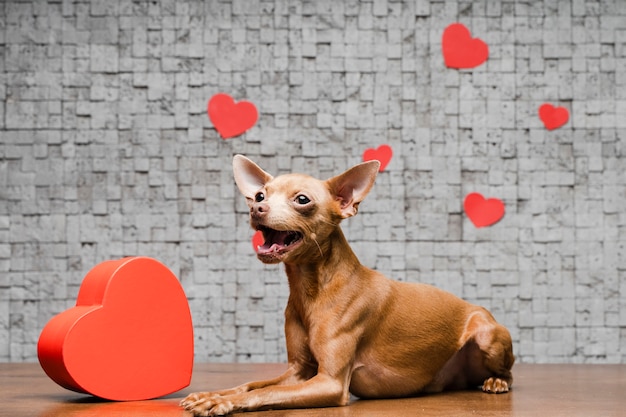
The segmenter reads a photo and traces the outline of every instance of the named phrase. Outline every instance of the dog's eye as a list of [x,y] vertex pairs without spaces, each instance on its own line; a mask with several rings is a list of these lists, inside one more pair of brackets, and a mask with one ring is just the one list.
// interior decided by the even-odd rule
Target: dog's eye
[[308,204],[311,200],[307,197],[303,195],[298,195],[296,198],[297,203],[303,205]]
[[258,192],[255,196],[255,201],[257,202],[261,202],[265,199],[265,195],[261,192]]

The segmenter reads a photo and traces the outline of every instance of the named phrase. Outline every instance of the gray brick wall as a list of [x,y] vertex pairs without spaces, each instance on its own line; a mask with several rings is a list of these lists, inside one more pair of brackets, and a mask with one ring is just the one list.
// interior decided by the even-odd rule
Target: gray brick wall
[[[245,153],[273,173],[300,171],[327,178],[360,161],[365,150],[389,143],[395,155],[356,217],[345,222],[344,229],[363,262],[399,280],[431,283],[489,308],[512,331],[517,357],[524,362],[587,362],[626,363],[626,65],[626,2],[619,0],[457,1],[139,0],[7,0],[0,3],[0,361],[35,361],[38,333],[52,316],[73,305],[84,273],[100,262],[128,255],[145,255],[161,260],[177,274],[187,292],[195,323],[197,361],[280,361],[285,359],[282,314],[288,290],[281,267],[261,265],[252,253],[245,205],[235,188],[230,166],[233,153]],[[205,114],[208,99],[220,91],[257,104],[260,121],[243,136],[222,140]],[[441,34],[448,24],[460,21],[491,47],[488,62],[471,70],[445,69],[441,53]],[[463,197],[472,191],[504,200],[507,215],[493,227],[476,229],[462,212]],[[569,108],[570,121],[552,132],[543,128],[536,111],[544,101]]]

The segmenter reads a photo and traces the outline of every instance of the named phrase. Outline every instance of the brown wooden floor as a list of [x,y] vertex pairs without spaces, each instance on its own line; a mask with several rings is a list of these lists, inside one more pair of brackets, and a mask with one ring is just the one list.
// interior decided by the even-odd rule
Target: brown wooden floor
[[[406,399],[368,401],[355,399],[348,407],[300,410],[281,410],[247,413],[245,417],[290,417],[337,416],[344,417],[359,416],[374,417],[423,416],[546,416],[555,417],[626,416],[626,365],[531,365],[519,364],[514,367],[514,386],[510,393],[501,395],[485,394],[479,391],[463,392],[451,392],[435,395]],[[38,364],[0,364],[0,416],[77,417],[92,416],[149,417],[188,417],[178,406],[179,400],[190,392],[225,388],[248,381],[273,376],[283,371],[286,366],[279,364],[197,364],[194,370],[192,382],[188,388],[163,399],[139,402],[102,402],[91,397],[71,392],[59,387],[44,374]]]

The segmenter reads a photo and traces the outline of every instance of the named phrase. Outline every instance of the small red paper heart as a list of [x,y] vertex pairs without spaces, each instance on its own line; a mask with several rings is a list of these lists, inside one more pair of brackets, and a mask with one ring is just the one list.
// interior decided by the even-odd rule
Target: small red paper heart
[[57,383],[67,389],[117,401],[142,400],[160,397],[177,391],[189,385],[193,366],[193,327],[187,298],[176,276],[164,265],[153,259],[145,257],[131,257],[101,263],[88,272],[81,285],[75,306],[53,317],[43,329],[38,342],[38,358],[45,373]]
[[253,236],[252,241],[253,248],[256,253],[258,251],[258,247],[263,245],[265,241],[262,233],[259,229]]
[[224,93],[220,93],[213,96],[208,102],[207,111],[209,117],[215,128],[224,140],[230,138],[240,135],[252,127],[256,122],[258,118],[258,113],[256,107],[253,103],[246,101],[241,101],[236,104],[232,97]]
[[380,163],[379,172],[383,172],[386,167],[390,161],[393,155],[392,148],[388,145],[380,145],[377,149],[370,148],[365,150],[363,154],[363,161],[365,162],[373,160],[378,160]]
[[545,103],[539,107],[539,116],[543,123],[546,129],[551,130],[557,129],[567,123],[569,116],[569,112],[567,108],[563,107],[556,107],[549,103]]
[[501,200],[494,198],[485,199],[480,193],[469,193],[464,200],[464,209],[468,217],[477,228],[493,225],[503,217],[505,212],[505,206]]
[[487,44],[479,38],[472,38],[469,29],[461,23],[453,23],[444,30],[442,38],[442,49],[445,65],[450,68],[462,69],[467,68],[472,68],[480,65],[487,60],[489,53]]

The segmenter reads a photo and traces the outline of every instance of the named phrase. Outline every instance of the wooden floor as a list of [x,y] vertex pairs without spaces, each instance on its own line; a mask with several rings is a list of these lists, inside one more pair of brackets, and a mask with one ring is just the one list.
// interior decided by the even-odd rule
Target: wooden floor
[[[463,392],[453,392],[407,399],[366,401],[354,399],[350,406],[324,409],[292,410],[281,410],[247,413],[246,417],[315,417],[320,416],[339,417],[364,416],[369,417],[428,416],[546,416],[555,417],[564,416],[605,417],[626,415],[626,365],[529,365],[519,364],[514,367],[514,384],[511,393],[501,395],[485,394],[479,391]],[[139,402],[105,402],[66,390],[58,386],[45,375],[38,364],[0,364],[0,416],[19,417],[23,416],[50,417],[116,416],[125,417],[147,416],[154,417],[188,417],[177,405],[180,399],[190,392],[230,387],[248,381],[273,376],[283,371],[286,366],[279,364],[198,364],[194,369],[192,382],[189,387],[175,394],[162,399]]]

